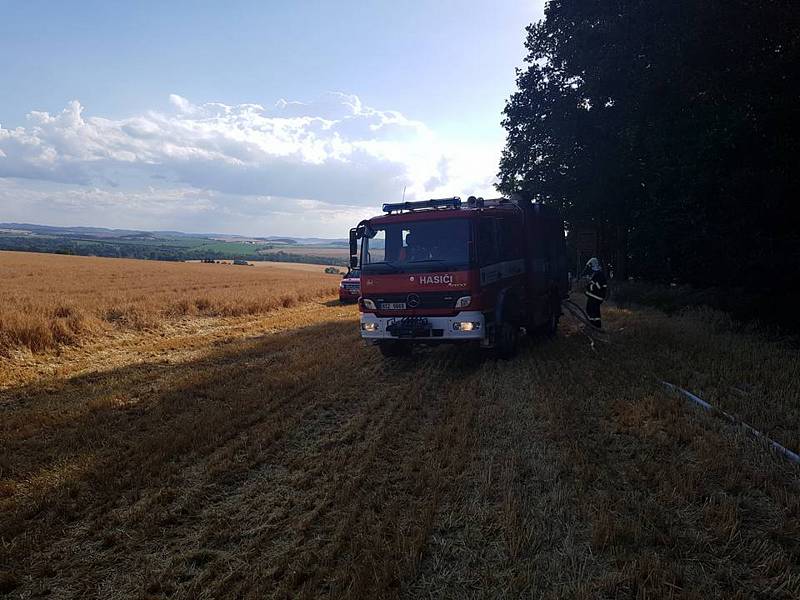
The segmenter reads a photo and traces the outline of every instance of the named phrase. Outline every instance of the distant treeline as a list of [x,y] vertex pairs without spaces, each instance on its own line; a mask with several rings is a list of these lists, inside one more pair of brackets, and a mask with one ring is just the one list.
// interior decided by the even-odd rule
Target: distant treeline
[[347,266],[348,262],[346,259],[342,258],[318,256],[283,252],[282,251],[271,253],[261,253],[247,257],[243,257],[247,260],[256,261],[272,261],[281,262],[304,263],[339,266]]
[[721,289],[762,298],[761,318],[775,315],[800,327],[800,313],[794,306],[800,239],[795,206],[800,185],[797,151],[800,146],[800,34],[800,2],[793,0],[706,2],[699,0],[640,0],[632,2],[563,2],[550,0],[543,20],[528,27],[526,68],[518,73],[517,88],[503,111],[507,140],[500,167],[500,189],[560,207],[570,228],[587,227],[599,232],[606,262],[613,262],[617,275]]
[[317,264],[339,266],[346,266],[347,260],[340,258],[281,252],[237,253],[189,247],[172,246],[168,244],[157,245],[152,243],[135,244],[128,241],[117,243],[113,241],[31,236],[0,236],[0,250],[39,252],[86,256],[92,256],[170,261],[200,260],[205,258],[216,260],[228,260],[236,258],[251,261],[267,261]]

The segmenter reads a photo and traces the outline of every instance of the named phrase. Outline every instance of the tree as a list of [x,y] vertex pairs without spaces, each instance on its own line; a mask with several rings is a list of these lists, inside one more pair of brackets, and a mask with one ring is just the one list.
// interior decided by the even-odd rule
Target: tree
[[527,68],[518,72],[517,87],[503,111],[508,140],[500,162],[499,187],[505,193],[517,192],[561,208],[568,222],[593,224],[619,255],[629,259],[633,274],[654,278],[675,278],[699,285],[722,285],[760,288],[767,282],[785,289],[799,257],[800,242],[792,216],[795,193],[800,190],[796,154],[800,139],[800,85],[797,75],[800,4],[793,0],[663,1],[554,0],[548,3],[544,20],[527,27]]

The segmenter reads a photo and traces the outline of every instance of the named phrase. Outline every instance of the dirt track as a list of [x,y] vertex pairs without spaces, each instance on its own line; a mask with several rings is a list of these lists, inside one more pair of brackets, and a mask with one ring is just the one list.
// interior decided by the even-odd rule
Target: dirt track
[[[316,302],[223,329],[208,328],[112,348],[94,370],[80,353],[66,354],[56,375],[19,376],[19,384],[0,391],[0,537],[0,589],[15,597],[179,597],[583,597],[792,598],[800,596],[800,485],[799,470],[658,387],[655,376],[689,387],[726,406],[791,446],[798,439],[799,424],[788,400],[798,392],[796,357],[781,346],[730,332],[705,318],[668,319],[655,313],[611,311],[612,344],[592,350],[573,323],[564,321],[558,340],[528,345],[514,362],[495,362],[451,347],[425,351],[411,360],[385,362],[357,340],[354,309]],[[747,400],[725,394],[731,384],[753,395]],[[784,418],[769,417],[765,408],[782,409]]]

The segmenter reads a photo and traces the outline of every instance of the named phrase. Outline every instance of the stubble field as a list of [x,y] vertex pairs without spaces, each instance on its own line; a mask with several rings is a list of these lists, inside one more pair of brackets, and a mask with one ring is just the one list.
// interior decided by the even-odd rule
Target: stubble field
[[[689,405],[659,385],[661,379],[686,387],[797,450],[800,446],[799,373],[796,348],[756,331],[742,330],[717,313],[698,310],[675,318],[644,309],[607,309],[608,342],[591,345],[577,323],[564,318],[557,339],[526,344],[518,358],[503,363],[456,348],[425,349],[409,359],[386,361],[358,340],[355,308],[338,306],[330,294],[261,312],[214,316],[192,311],[175,321],[35,353],[19,349],[0,360],[5,378],[0,398],[0,592],[12,597],[99,598],[418,598],[797,598],[800,592],[800,470],[724,422]],[[61,285],[48,268],[34,280],[41,289]],[[251,278],[247,268],[222,267],[234,277]],[[160,297],[152,287],[143,296]]]

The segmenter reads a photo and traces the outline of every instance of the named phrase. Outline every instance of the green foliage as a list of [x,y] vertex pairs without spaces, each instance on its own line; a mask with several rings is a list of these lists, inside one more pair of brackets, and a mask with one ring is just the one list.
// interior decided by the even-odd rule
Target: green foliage
[[723,2],[641,0],[624,2],[551,0],[542,21],[528,27],[526,68],[518,72],[517,87],[504,110],[507,141],[500,165],[500,189],[507,193],[518,192],[562,209],[569,223],[592,224],[620,257],[606,257],[618,263],[624,257],[630,274],[668,281],[675,280],[701,286],[786,289],[792,284],[800,255],[800,236],[791,215],[800,180],[796,151],[800,144],[800,82],[797,75],[800,62],[800,4],[793,0],[733,0]]
[[219,260],[240,258],[249,261],[265,261],[320,264],[342,266],[346,265],[346,259],[309,254],[289,253],[279,250],[272,252],[272,245],[255,245],[242,242],[228,242],[202,238],[109,239],[83,238],[72,236],[46,235],[25,235],[19,236],[13,235],[0,235],[0,250],[9,250],[56,253],[62,254],[172,261],[197,260],[208,259]]

